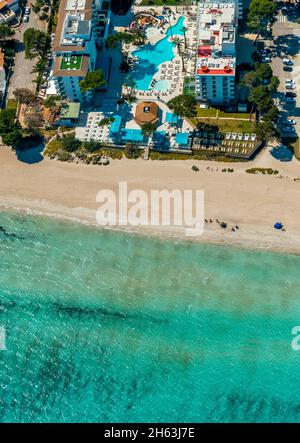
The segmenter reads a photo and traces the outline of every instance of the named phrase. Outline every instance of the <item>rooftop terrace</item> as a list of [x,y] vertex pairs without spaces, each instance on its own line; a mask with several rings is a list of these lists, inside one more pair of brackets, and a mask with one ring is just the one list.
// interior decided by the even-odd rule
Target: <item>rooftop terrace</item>
[[83,57],[82,55],[73,55],[71,56],[63,56],[61,59],[60,69],[63,70],[80,70],[82,65]]

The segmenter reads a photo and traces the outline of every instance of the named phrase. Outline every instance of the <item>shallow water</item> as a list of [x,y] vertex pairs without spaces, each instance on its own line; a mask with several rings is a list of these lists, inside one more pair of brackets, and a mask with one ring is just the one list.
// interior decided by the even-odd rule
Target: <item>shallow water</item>
[[122,422],[149,421],[187,422],[300,421],[300,389],[299,385],[300,353],[291,349],[291,329],[300,323],[300,257],[156,239],[95,229],[53,220],[0,212],[0,300],[0,325],[6,328],[6,351],[0,351],[0,422],[37,422],[59,421]]

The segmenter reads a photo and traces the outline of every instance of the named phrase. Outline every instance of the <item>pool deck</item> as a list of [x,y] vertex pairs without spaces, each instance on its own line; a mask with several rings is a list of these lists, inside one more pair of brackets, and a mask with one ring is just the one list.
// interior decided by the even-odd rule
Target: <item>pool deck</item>
[[[184,36],[180,34],[183,44],[182,50],[185,54],[184,58],[185,72],[183,71],[182,58],[178,53],[178,49],[174,49],[175,56],[173,60],[161,64],[153,77],[156,82],[164,81],[168,81],[170,86],[166,91],[156,91],[153,89],[144,91],[140,90],[136,90],[136,96],[139,100],[150,99],[157,99],[166,103],[170,100],[183,92],[183,85],[184,77],[194,74],[195,70],[197,42],[196,14],[197,10],[197,6],[190,6],[188,15],[185,7],[177,7],[177,13],[175,7],[170,7],[172,14],[170,20],[170,25],[175,26],[181,16],[185,17],[184,25],[186,29],[186,40],[187,46],[185,49]],[[154,45],[159,41],[164,38],[169,26],[165,25],[163,29],[163,34],[159,31],[149,33],[148,40],[150,44]],[[132,9],[134,13],[144,12],[156,10],[158,16],[162,14],[162,7],[144,7],[136,6]],[[138,48],[133,45],[126,45],[124,49],[130,53],[132,53]],[[175,33],[173,37],[177,35]],[[126,93],[125,89],[123,92]]]

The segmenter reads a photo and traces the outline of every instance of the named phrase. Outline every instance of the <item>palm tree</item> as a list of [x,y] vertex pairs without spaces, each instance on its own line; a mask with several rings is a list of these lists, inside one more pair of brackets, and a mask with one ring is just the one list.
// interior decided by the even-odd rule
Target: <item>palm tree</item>
[[183,41],[179,38],[181,37],[176,36],[171,39],[173,40],[171,40],[176,47],[178,51],[179,56],[181,56],[181,52]]
[[178,51],[178,55],[181,57],[182,63],[182,72],[184,72],[186,71],[185,64],[184,60],[185,54],[182,50],[183,41],[177,36],[172,39],[173,44],[175,45]]
[[121,32],[120,32],[113,34],[109,35],[107,39],[106,40],[106,44],[107,48],[112,50],[116,48],[118,48],[120,52],[123,61],[124,59],[124,54],[122,48],[122,44],[125,43],[127,44],[133,42],[134,38],[134,35],[132,34]]
[[127,90],[130,97],[134,96],[133,95],[134,89],[136,89],[137,85],[135,80],[131,77],[129,77],[125,80],[124,85],[124,86]]
[[138,29],[136,30],[135,30],[134,34],[132,34],[133,39],[133,43],[138,45],[140,46],[145,44],[147,40],[146,34],[144,30]]
[[181,30],[183,32],[184,38],[185,49],[187,49],[187,43],[186,32],[188,29],[188,27],[187,29],[184,25]]
[[147,122],[149,123],[145,123],[142,127],[142,131],[144,135],[145,134],[148,137],[150,137],[156,129],[156,125],[155,123]]

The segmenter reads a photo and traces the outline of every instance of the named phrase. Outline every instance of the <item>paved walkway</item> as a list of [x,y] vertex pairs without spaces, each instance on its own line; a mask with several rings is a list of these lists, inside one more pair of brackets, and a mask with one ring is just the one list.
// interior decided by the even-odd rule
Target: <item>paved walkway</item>
[[[27,88],[35,91],[36,84],[32,81],[36,78],[36,73],[31,73],[37,61],[36,59],[31,60],[29,59],[25,59],[25,53],[23,40],[25,31],[30,28],[34,28],[42,31],[46,31],[48,21],[41,21],[36,13],[35,15],[31,7],[30,19],[28,23],[23,23],[15,30],[16,50],[15,63],[10,81],[8,93],[8,99],[14,98],[14,93],[15,89],[20,88]],[[31,6],[30,1],[26,5]]]

